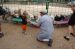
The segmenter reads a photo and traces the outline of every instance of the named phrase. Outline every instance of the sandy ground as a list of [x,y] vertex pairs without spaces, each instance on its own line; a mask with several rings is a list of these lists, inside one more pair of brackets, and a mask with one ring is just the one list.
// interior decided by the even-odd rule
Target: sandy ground
[[2,29],[5,34],[6,35],[2,38],[0,38],[0,49],[75,49],[75,39],[73,36],[70,41],[68,41],[64,40],[63,36],[66,35],[67,27],[63,27],[55,28],[55,30],[53,34],[53,46],[52,47],[48,47],[46,43],[42,43],[37,41],[36,38],[36,36],[39,30],[39,28],[29,27],[28,26],[26,34],[28,35],[25,35],[21,33],[21,25],[17,25],[8,23],[2,23]]
[[[75,39],[73,36],[70,41],[68,41],[64,40],[63,36],[67,34],[67,27],[63,27],[55,28],[55,30],[53,34],[53,46],[52,47],[48,47],[46,43],[42,43],[37,41],[36,38],[37,33],[39,32],[39,28],[28,27],[27,30],[26,34],[28,35],[24,35],[20,32],[22,32],[21,27],[21,25],[17,25],[9,23],[2,23],[2,29],[5,35],[3,38],[0,38],[0,49],[75,49]],[[8,4],[10,5],[6,4],[3,6],[6,6],[12,9],[17,9],[22,8],[20,9],[26,10],[33,14],[39,14],[37,13],[43,9],[45,9],[45,6],[39,5],[41,6],[33,5],[18,5],[10,4],[12,5]],[[49,12],[52,12],[49,14],[54,14],[52,15],[59,14],[70,14],[72,11],[68,8],[63,7],[59,7],[49,6]]]

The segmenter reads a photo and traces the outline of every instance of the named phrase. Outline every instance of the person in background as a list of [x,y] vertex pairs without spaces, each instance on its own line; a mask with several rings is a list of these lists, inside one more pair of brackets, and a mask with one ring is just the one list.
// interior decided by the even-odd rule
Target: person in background
[[16,17],[14,18],[19,18],[19,15],[18,10],[13,11],[15,12],[14,16]]
[[3,31],[2,33],[1,23],[0,21],[0,37],[1,39],[4,35]]
[[1,14],[3,21],[5,19],[6,11],[1,5],[0,8],[0,16]]
[[56,21],[60,21],[60,17],[57,15],[56,15],[54,20]]
[[68,26],[69,31],[67,31],[71,33],[68,35],[69,36],[64,36],[64,39],[69,40],[70,40],[70,36],[69,35],[73,35],[71,36],[75,37],[75,1],[73,1],[69,3],[70,6],[73,12],[73,13],[70,18],[68,23],[69,27]]
[[31,20],[31,21],[36,22],[38,18],[38,16],[34,16]]
[[21,15],[22,23],[22,33],[25,34],[27,27],[27,16],[25,12],[24,10],[23,15]]
[[21,9],[18,9],[18,14],[21,14]]
[[63,22],[65,18],[64,15],[60,15],[60,20],[63,20]]
[[9,18],[11,15],[10,9],[7,7],[5,7],[6,14],[5,15],[4,22],[5,22],[9,21],[6,19]]
[[[4,33],[2,31],[1,24],[2,20],[0,18],[0,37],[1,39],[4,35]],[[2,6],[0,6],[0,16],[2,16],[3,18],[4,12],[2,8]]]
[[52,17],[50,17],[47,13],[47,11],[41,11],[40,14],[41,17],[39,19],[37,23],[31,22],[30,20],[30,23],[36,26],[40,27],[40,32],[38,34],[36,39],[38,39],[36,40],[43,42],[41,41],[45,42],[48,42],[48,46],[52,46],[52,42],[53,42],[52,38],[52,34],[54,30],[53,21]]

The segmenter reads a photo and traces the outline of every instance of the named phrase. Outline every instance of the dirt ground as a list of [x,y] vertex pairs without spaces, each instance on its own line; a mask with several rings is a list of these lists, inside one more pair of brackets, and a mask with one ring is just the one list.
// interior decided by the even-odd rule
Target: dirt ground
[[55,28],[55,30],[53,34],[53,46],[52,47],[48,47],[46,43],[42,43],[37,41],[36,38],[37,33],[39,32],[39,28],[29,27],[27,29],[26,35],[22,34],[21,31],[21,25],[17,25],[9,23],[3,23],[2,25],[2,29],[5,35],[3,38],[0,38],[0,49],[75,49],[75,39],[73,36],[70,41],[69,41],[64,40],[63,36],[67,34],[66,30],[67,32],[67,27],[63,27]]
[[[0,49],[75,49],[75,39],[73,36],[70,41],[68,41],[64,40],[63,36],[67,34],[67,27],[61,27],[57,28],[59,27],[55,28],[55,30],[53,34],[53,46],[52,47],[48,47],[46,43],[42,43],[37,41],[36,38],[38,31],[39,33],[39,28],[29,27],[27,29],[26,35],[24,35],[22,34],[21,25],[17,25],[9,23],[2,23],[2,30],[4,33],[6,35],[2,38],[0,38]],[[42,9],[45,9],[45,6],[38,6],[38,7],[34,5],[35,6],[32,6],[28,5],[30,6],[20,5],[9,5],[5,4],[7,5],[3,5],[13,9],[17,9],[22,7],[22,9],[24,9],[28,11],[32,11],[32,10],[34,11],[30,13],[35,13],[33,14],[38,13],[35,11],[39,11],[38,12]],[[50,11],[53,15],[56,14],[61,14],[59,13],[64,14],[70,14],[68,13],[72,10],[69,9],[68,11],[68,8],[56,7],[51,7],[50,5],[49,9],[49,13]],[[35,10],[33,10],[34,7]]]

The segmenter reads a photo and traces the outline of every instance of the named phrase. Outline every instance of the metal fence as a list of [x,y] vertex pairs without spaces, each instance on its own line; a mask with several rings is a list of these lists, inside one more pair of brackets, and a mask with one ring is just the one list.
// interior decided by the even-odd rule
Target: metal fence
[[66,3],[74,0],[0,0],[0,3],[12,2],[16,2],[25,3],[26,5],[26,2],[35,2],[39,3],[49,1],[51,3]]
[[24,10],[34,15],[39,15],[39,12],[43,10],[47,10],[49,15],[62,15],[60,14],[64,15],[68,15],[73,12],[69,9],[71,8],[68,8],[66,4],[71,1],[73,0],[0,0],[1,5],[0,3],[0,5],[4,6],[2,7],[7,7],[13,10],[22,9],[24,12]]

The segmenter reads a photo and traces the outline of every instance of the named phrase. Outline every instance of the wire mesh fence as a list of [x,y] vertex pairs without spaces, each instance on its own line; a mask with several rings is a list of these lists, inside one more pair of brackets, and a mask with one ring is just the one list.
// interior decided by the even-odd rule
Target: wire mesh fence
[[51,15],[68,15],[72,13],[71,9],[67,6],[67,3],[73,0],[1,0],[0,2],[1,4],[0,5],[4,6],[2,7],[7,7],[11,9],[11,10],[15,10],[22,9],[22,11],[27,11],[27,12],[32,14],[33,15],[39,15],[39,12],[43,10],[46,10],[47,5],[46,4],[47,2],[46,1],[50,2],[49,3],[48,10],[48,14]]

